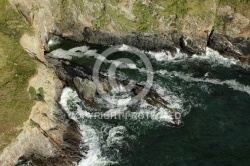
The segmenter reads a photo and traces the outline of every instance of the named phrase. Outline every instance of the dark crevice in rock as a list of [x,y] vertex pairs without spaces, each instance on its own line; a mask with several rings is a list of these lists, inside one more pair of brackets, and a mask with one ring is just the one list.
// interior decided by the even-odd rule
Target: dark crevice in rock
[[213,26],[211,31],[209,35],[208,34],[207,45],[208,47],[210,44],[211,36],[213,35],[214,31],[214,26]]

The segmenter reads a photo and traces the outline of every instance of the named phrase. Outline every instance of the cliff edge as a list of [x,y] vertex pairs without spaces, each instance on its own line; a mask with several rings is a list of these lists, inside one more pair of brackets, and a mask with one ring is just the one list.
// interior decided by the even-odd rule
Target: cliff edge
[[34,30],[34,36],[25,35],[21,40],[21,44],[26,51],[38,61],[38,75],[30,81],[30,85],[36,88],[43,87],[46,93],[45,102],[36,102],[28,121],[24,125],[23,131],[14,142],[7,147],[0,156],[0,165],[11,165],[15,164],[17,160],[31,160],[36,165],[72,165],[83,157],[80,153],[79,146],[81,137],[76,124],[71,120],[67,116],[58,105],[57,102],[64,84],[57,77],[53,68],[49,66],[44,56],[44,51],[49,51],[48,46],[48,42],[51,37],[55,35],[77,41],[106,45],[125,44],[148,50],[172,49],[178,47],[191,54],[202,54],[208,46],[219,51],[224,55],[233,57],[247,63],[250,63],[250,1],[246,0],[225,1],[219,0],[195,0],[191,1],[183,0],[156,1],[152,0],[44,0],[9,0],[10,4],[24,17],[26,21]]
[[144,49],[157,50],[176,47],[179,47],[186,51],[193,53],[200,54],[204,52],[207,46],[219,51],[224,54],[235,57],[243,61],[249,62],[250,30],[250,11],[249,13],[250,2],[246,0],[227,1],[215,0],[207,0],[203,1],[197,0],[190,1],[182,0],[178,1],[174,0],[166,1],[140,0],[111,0],[107,1],[101,0],[61,0],[46,0],[42,1],[34,0],[8,0],[35,30],[37,38],[43,43],[44,48],[48,50],[47,43],[51,35],[56,35],[74,40],[105,45],[126,44],[138,47]]

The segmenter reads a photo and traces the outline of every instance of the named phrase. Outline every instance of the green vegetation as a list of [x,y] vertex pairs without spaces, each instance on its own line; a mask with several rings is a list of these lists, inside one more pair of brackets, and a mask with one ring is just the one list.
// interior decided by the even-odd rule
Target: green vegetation
[[[139,2],[136,2],[134,5],[134,11],[133,11],[136,16],[136,20],[138,24],[137,27],[137,31],[142,32],[148,32],[153,29],[155,29],[155,28],[151,26],[157,26],[157,20],[153,15],[153,9],[152,7],[148,5],[148,6],[143,4]],[[145,21],[146,20],[148,21]]]
[[31,108],[35,101],[30,100],[27,90],[28,82],[31,76],[36,73],[35,65],[31,58],[27,54],[21,47],[19,44],[19,40],[21,36],[24,32],[31,31],[24,21],[21,16],[14,11],[7,2],[7,0],[2,0],[0,3],[0,69],[0,77],[1,75],[0,84],[0,141],[1,139],[0,147],[0,151],[14,138],[19,134],[21,130],[19,129],[23,122],[27,120],[30,113]]
[[74,2],[78,8],[82,11],[88,10],[88,9],[85,3],[83,3],[83,0],[74,0]]
[[38,91],[36,91],[36,90],[32,85],[29,89],[29,92],[31,99],[42,101],[46,101],[44,100],[45,96],[45,92],[43,88],[41,87],[38,88]]
[[38,88],[38,94],[37,92],[38,99],[44,101],[45,95],[44,96],[45,92],[44,89],[41,87]]
[[213,9],[215,9],[214,6],[215,8],[213,0],[196,0],[194,1],[188,1],[188,9],[187,14],[201,17],[203,19],[210,18],[208,17],[214,16],[215,13],[214,13]]
[[108,17],[107,11],[107,7],[105,2],[98,2],[103,4],[103,8],[100,10],[95,6],[94,7],[95,12],[93,13],[94,15],[97,19],[96,19],[93,21],[92,22],[96,28],[97,29],[99,29],[104,26],[108,24],[109,21],[110,23],[110,19]]
[[[101,2],[104,6],[104,9],[97,8],[95,5],[93,5],[94,12],[90,14],[92,14],[96,19],[92,22],[96,29],[107,27],[107,26],[112,20],[113,24],[118,31],[125,33],[129,31],[146,32],[154,32],[158,29],[160,24],[159,20],[162,20],[166,26],[170,23],[173,28],[180,29],[183,27],[182,18],[187,15],[191,15],[199,17],[203,20],[211,20],[207,18],[214,18],[217,27],[221,29],[225,29],[226,25],[220,20],[218,18],[216,14],[216,7],[229,5],[230,6],[250,19],[250,0],[214,0],[216,1],[208,0],[194,0],[190,1],[186,0],[152,0],[143,4],[141,0],[136,0],[133,6],[133,13],[135,17],[135,20],[131,20],[125,17],[124,13],[120,10],[117,6],[122,4],[125,1],[115,0],[111,0],[107,1],[101,0],[95,0],[90,2],[94,4],[97,3],[100,4]],[[75,2],[79,8],[83,11],[87,10],[87,5],[81,1],[83,0],[75,0]]]
[[32,85],[29,89],[29,93],[31,97],[31,99],[35,99],[37,94],[36,91],[36,90]]
[[134,21],[132,21],[124,17],[124,15],[117,10],[112,9],[110,6],[107,6],[107,7],[106,11],[109,16],[111,17],[110,19],[115,22],[115,24],[116,28],[122,32],[128,32],[129,30],[136,31],[136,27],[138,26],[136,22]]
[[164,14],[162,15],[167,16],[174,14],[179,18],[180,18],[186,15],[189,9],[188,7],[189,2],[186,1],[188,0],[170,0],[166,1],[156,0],[152,2],[159,4],[162,8],[163,6],[163,9],[156,10],[160,13],[160,15]]
[[[117,7],[121,1],[117,0],[112,0],[108,1],[101,1],[104,5],[104,9],[102,10],[94,8],[95,12],[93,14],[96,18],[93,23],[97,30],[109,24],[111,19],[114,23],[115,27],[120,31],[125,33],[129,31],[146,32],[153,32],[159,28],[159,20],[162,19],[167,25],[169,22],[173,22],[176,28],[180,29],[182,27],[180,19],[184,17],[184,16],[188,14],[192,15],[199,16],[204,19],[215,15],[212,11],[213,5],[213,1],[209,0],[195,0],[191,1],[183,0],[170,0],[166,1],[160,0],[153,0],[147,4],[143,4],[140,0],[135,1],[133,7],[133,11],[132,11],[135,16],[135,20],[131,20],[125,17],[124,13],[121,12]],[[80,9],[83,11],[87,7],[79,0],[75,0],[76,6],[84,6],[84,9]]]
[[68,20],[66,20],[64,19],[68,17],[64,17],[67,16],[69,13],[67,7],[69,3],[69,0],[62,0],[59,5],[58,10],[56,13],[57,14],[56,18],[58,22],[63,22]]
[[98,18],[94,21],[93,22],[93,23],[96,28],[96,29],[100,29],[102,26],[103,28],[103,26],[106,22],[105,15],[100,15],[102,16],[98,16],[100,17]]
[[34,121],[31,119],[30,120],[30,125],[32,128],[39,127],[39,124]]

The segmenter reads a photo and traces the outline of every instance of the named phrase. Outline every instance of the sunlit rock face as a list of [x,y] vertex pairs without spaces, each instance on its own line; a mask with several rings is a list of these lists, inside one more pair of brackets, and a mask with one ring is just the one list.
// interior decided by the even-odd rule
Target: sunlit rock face
[[[50,1],[10,0],[11,4],[17,9],[34,28],[36,35],[43,44],[46,50],[48,49],[47,44],[49,38],[54,34],[72,39],[78,41],[86,41],[90,43],[94,43],[106,45],[126,44],[138,47],[144,49],[159,49],[170,48],[177,46],[191,53],[201,54],[204,53],[207,45],[222,52],[236,56],[245,56],[250,54],[246,47],[249,45],[250,25],[247,10],[249,6],[249,2],[239,2],[236,8],[231,3],[220,3],[216,1],[208,1],[201,2],[197,0],[187,3],[184,1],[159,1],[157,2],[141,0],[115,1],[87,0],[83,1],[63,0],[64,1],[54,0]],[[230,44],[223,45],[224,52],[216,46],[210,43],[210,37],[213,35],[214,29],[223,35],[218,39],[223,40],[227,39]],[[236,49],[232,45],[237,47]]]
[[[204,54],[208,46],[228,56],[232,56],[242,61],[249,63],[250,29],[249,16],[244,9],[249,9],[249,1],[243,5],[239,4],[242,10],[233,9],[234,6],[221,5],[216,1],[206,0],[201,3],[197,0],[187,3],[183,0],[179,1],[161,1],[155,2],[148,0],[117,0],[111,1],[91,0],[10,0],[9,1],[34,29],[34,36],[24,36],[21,41],[22,46],[41,61],[47,63],[42,54],[44,50],[49,51],[48,47],[49,39],[55,35],[77,41],[84,41],[90,43],[105,45],[111,45],[124,44],[131,45],[144,50],[167,50],[172,51],[180,48],[190,54]],[[79,152],[79,147],[81,136],[75,123],[71,121],[68,117],[58,106],[56,102],[58,99],[63,86],[61,85],[56,95],[45,99],[47,105],[43,110],[41,104],[35,107],[36,109],[30,117],[39,125],[39,128],[26,128],[17,141],[6,149],[0,158],[0,163],[5,160],[5,165],[13,164],[19,157],[23,156],[28,159],[36,153],[35,161],[40,162],[39,154],[46,158],[46,162],[55,163],[56,160],[61,166],[58,156],[63,155],[73,156],[73,158],[67,158],[64,160],[78,161],[83,157]],[[244,86],[240,85],[236,82],[228,81],[217,82],[219,81],[214,79],[206,82],[218,85],[225,84],[234,89],[249,90]],[[51,81],[45,84],[51,84],[57,77],[52,69],[49,69],[43,66],[44,72],[43,77],[39,77],[38,82],[46,81],[48,77],[47,73],[53,73]],[[184,80],[185,81],[201,82],[205,79],[190,78],[174,72],[169,74]],[[82,93],[82,97],[92,101],[95,88],[93,85],[90,93]],[[117,130],[111,130],[108,142],[109,146],[113,144],[112,133]],[[61,82],[57,80],[58,84],[53,84],[46,90],[51,92]],[[61,145],[66,151],[62,152],[58,150],[57,145]],[[62,76],[66,80],[71,78],[61,72]],[[220,96],[224,94],[220,92],[213,92]],[[170,116],[165,116],[167,120],[173,118]],[[90,82],[85,82],[84,85],[89,86]],[[42,143],[34,144],[40,140],[42,140]],[[10,156],[7,162],[5,156]],[[77,153],[77,156],[71,155],[73,153]],[[61,52],[58,56],[62,58]],[[60,42],[59,38],[55,43]],[[189,68],[185,64],[184,67]]]

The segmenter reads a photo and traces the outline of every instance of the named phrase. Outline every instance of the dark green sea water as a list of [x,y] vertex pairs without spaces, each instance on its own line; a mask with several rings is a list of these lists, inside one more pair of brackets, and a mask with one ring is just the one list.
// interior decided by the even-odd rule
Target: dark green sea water
[[[130,117],[114,118],[105,118],[97,119],[86,115],[84,111],[89,112],[88,107],[71,97],[73,105],[82,105],[76,110],[66,110],[72,118],[78,122],[82,130],[88,130],[86,126],[92,128],[91,132],[83,131],[83,141],[86,134],[93,134],[89,142],[94,141],[97,145],[92,147],[100,150],[90,151],[98,153],[97,157],[93,157],[94,153],[84,159],[79,165],[87,166],[106,165],[129,166],[160,166],[175,165],[179,166],[222,165],[220,166],[250,165],[250,72],[248,68],[237,64],[232,60],[224,59],[217,53],[209,49],[206,58],[191,56],[193,57],[183,56],[173,59],[171,57],[160,59],[165,56],[155,53],[146,53],[153,67],[154,75],[153,89],[158,92],[162,92],[162,96],[167,98],[170,97],[172,106],[178,111],[182,113],[182,124],[176,127],[166,120],[150,119],[134,119]],[[117,69],[116,76],[122,79],[133,79],[145,84],[146,79],[146,73],[142,69],[146,67],[136,55],[123,51],[119,51],[109,57],[110,62],[104,63],[101,69],[102,73],[106,73],[112,61],[118,58],[130,58],[136,65],[136,69]],[[84,56],[80,58],[75,57],[70,61],[79,65],[84,65],[93,68],[96,61],[96,57]],[[143,111],[160,111],[149,107],[142,107],[143,103],[128,106],[123,112],[138,113],[143,114]],[[95,101],[99,103],[103,111],[111,110],[111,106],[97,96]],[[99,49],[96,53],[91,52],[87,54],[100,54],[107,47],[92,46],[88,50]],[[82,44],[63,46],[59,46],[66,50]],[[124,97],[121,95],[116,93],[116,97]],[[154,55],[159,58],[153,58]],[[65,102],[61,99],[61,103]]]

